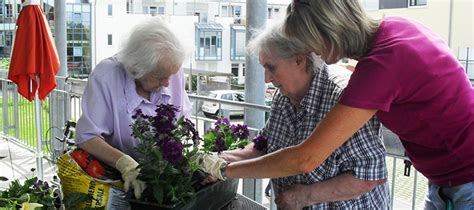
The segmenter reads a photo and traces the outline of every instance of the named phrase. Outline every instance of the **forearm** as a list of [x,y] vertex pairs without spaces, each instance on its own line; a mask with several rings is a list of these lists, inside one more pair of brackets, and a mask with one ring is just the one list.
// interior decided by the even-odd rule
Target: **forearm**
[[347,140],[375,114],[376,110],[368,110],[348,107],[341,105],[336,105],[332,110],[307,139],[299,145],[291,146],[257,158],[230,163],[226,168],[226,175],[231,178],[276,178],[290,176],[310,172],[320,165],[324,160]]
[[340,201],[353,199],[358,197],[361,195],[370,191],[377,186],[385,183],[386,179],[371,181],[367,180],[363,180],[356,178],[350,173],[346,173],[322,182],[315,183],[311,185],[304,186],[303,190],[300,195],[307,195],[307,201],[306,205],[310,205],[318,203],[322,203]]
[[249,143],[245,148],[241,149],[237,149],[229,151],[223,151],[219,156],[225,160],[229,162],[234,162],[253,158],[258,157],[264,154],[264,152],[259,151],[254,148],[254,143]]
[[102,139],[98,137],[95,137],[90,140],[76,146],[86,151],[92,155],[96,158],[115,168],[115,164],[118,159],[125,154],[121,152],[121,151],[113,147],[108,144]]
[[298,154],[299,154],[295,149],[295,147],[289,147],[258,157],[235,162],[231,162],[226,168],[226,173],[227,177],[232,178],[275,178],[300,174],[305,172],[300,165],[296,164],[298,158],[301,159]]

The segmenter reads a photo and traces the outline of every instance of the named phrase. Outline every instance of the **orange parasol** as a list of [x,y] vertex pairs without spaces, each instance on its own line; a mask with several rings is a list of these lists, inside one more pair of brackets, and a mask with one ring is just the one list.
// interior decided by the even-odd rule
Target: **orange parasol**
[[50,29],[43,11],[39,5],[39,0],[22,0],[23,7],[19,15],[17,22],[17,30],[11,60],[10,68],[8,78],[18,85],[18,92],[23,96],[30,101],[34,100],[36,91],[37,91],[40,100],[44,100],[46,97],[56,86],[55,76],[60,66],[57,51],[51,35]]

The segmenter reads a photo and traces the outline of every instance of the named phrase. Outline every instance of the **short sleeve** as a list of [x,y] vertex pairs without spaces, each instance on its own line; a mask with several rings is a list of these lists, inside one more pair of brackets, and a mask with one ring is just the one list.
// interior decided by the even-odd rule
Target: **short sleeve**
[[396,98],[400,91],[400,87],[399,76],[394,68],[389,65],[390,61],[379,59],[376,55],[369,58],[363,59],[357,64],[356,69],[352,75],[347,86],[344,91],[339,102],[344,105],[360,108],[381,110],[387,112],[390,110],[390,105]]
[[82,144],[94,137],[100,137],[104,135],[109,135],[112,133],[113,127],[112,105],[109,103],[112,99],[109,93],[107,85],[100,77],[102,75],[93,73],[90,77],[86,86],[82,99],[82,114],[77,123],[76,130],[76,144]]

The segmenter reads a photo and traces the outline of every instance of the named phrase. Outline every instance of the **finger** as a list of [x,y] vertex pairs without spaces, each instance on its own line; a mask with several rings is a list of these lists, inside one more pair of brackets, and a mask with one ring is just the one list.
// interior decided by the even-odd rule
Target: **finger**
[[124,184],[124,191],[127,192],[128,192],[130,184],[130,182],[129,181],[125,181]]
[[210,182],[216,182],[218,179],[217,178],[213,176],[209,176],[208,178]]
[[134,194],[137,199],[140,199],[141,195],[141,191],[140,187],[141,188],[138,183],[134,185]]

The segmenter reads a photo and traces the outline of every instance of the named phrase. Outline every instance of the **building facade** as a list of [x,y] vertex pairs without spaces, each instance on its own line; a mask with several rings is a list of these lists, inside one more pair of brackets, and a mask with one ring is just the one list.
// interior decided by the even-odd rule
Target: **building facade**
[[[144,18],[151,16],[161,16],[172,25],[177,35],[189,49],[189,55],[183,64],[186,69],[192,69],[197,71],[233,75],[237,78],[238,83],[243,83],[245,74],[246,0],[70,0],[66,0],[67,24],[67,50],[68,72],[72,77],[86,78],[96,64],[103,59],[113,55],[118,51],[122,42],[131,28]],[[445,39],[459,60],[463,64],[470,79],[474,81],[474,24],[473,1],[439,0],[359,0],[371,16],[377,19],[393,15],[399,15],[411,18],[419,21],[431,28]],[[16,20],[21,9],[21,0],[0,0],[0,57],[7,58],[11,55]],[[292,0],[267,0],[267,10],[266,15],[269,22],[283,18],[287,6]],[[54,32],[54,0],[42,0],[41,3],[52,28]]]

